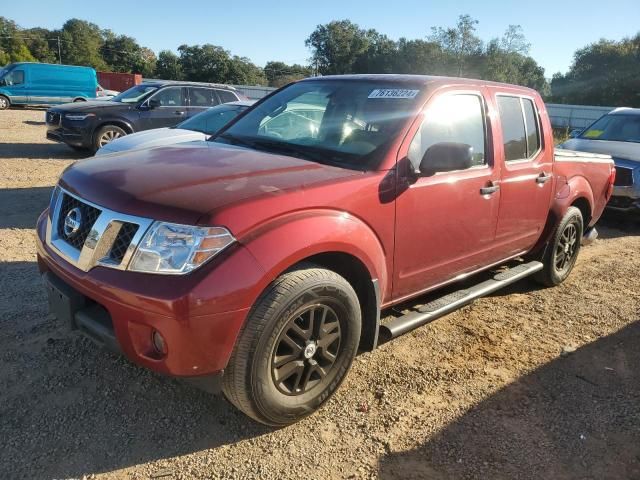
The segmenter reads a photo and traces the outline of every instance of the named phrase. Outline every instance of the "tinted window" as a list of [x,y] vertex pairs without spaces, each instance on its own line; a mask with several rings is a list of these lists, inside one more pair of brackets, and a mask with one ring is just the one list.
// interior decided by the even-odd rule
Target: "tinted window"
[[232,92],[225,90],[217,90],[218,95],[220,98],[221,103],[225,103],[237,101],[238,99]]
[[540,140],[539,124],[537,118],[535,107],[531,99],[522,99],[525,118],[527,137],[528,157],[532,156],[537,152],[541,145]]
[[181,87],[173,87],[169,88],[165,88],[161,90],[156,94],[152,98],[160,103],[160,106],[168,107],[179,106],[183,106],[184,104]]
[[139,101],[148,96],[158,88],[156,87],[142,84],[132,87],[125,91],[114,97],[111,101],[125,103],[134,103]]
[[582,138],[600,140],[605,140],[640,143],[640,116],[619,114],[608,114],[598,120],[588,128],[579,136]]
[[417,170],[426,151],[436,143],[447,142],[452,142],[470,145],[473,149],[473,165],[485,165],[485,129],[483,107],[481,98],[475,95],[462,94],[460,95],[449,95],[438,98],[428,107],[426,116],[420,128],[413,139],[409,149],[409,159]]
[[523,116],[522,109],[519,97],[498,96],[497,98],[504,145],[505,157],[505,161],[521,160],[527,158],[527,146],[525,126]]
[[217,105],[218,103],[217,99],[213,93],[213,90],[204,88],[190,88],[190,92],[191,106],[196,107],[211,107]]

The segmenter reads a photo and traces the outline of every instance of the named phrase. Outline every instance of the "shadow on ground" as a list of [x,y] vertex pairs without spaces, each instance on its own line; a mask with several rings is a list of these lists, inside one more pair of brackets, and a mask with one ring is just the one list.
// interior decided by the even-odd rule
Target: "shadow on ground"
[[0,437],[4,446],[0,450],[0,478],[81,478],[84,474],[110,471],[152,461],[218,447],[261,435],[270,431],[237,412],[220,396],[214,396],[172,379],[156,375],[96,346],[47,314],[46,300],[35,262],[0,262],[0,426]]
[[46,122],[44,121],[37,121],[27,120],[22,122],[25,123],[23,124],[34,126],[41,126],[46,124]]
[[87,152],[79,152],[74,150],[66,145],[50,142],[52,143],[0,143],[0,159],[18,159],[22,158],[35,159],[58,159],[69,160],[85,158],[91,155]]
[[640,320],[617,332],[587,345],[567,356],[558,358],[504,388],[480,403],[415,450],[386,455],[379,460],[380,479],[534,478],[575,479],[640,479],[640,368]]
[[598,230],[600,238],[615,238],[627,236],[636,236],[640,235],[640,214],[625,214],[618,212],[610,211],[606,211],[603,215],[596,226]]
[[33,187],[31,188],[12,188],[0,189],[0,229],[7,228],[17,228],[22,229],[35,227],[36,221],[41,212],[45,210],[49,203],[52,187]]

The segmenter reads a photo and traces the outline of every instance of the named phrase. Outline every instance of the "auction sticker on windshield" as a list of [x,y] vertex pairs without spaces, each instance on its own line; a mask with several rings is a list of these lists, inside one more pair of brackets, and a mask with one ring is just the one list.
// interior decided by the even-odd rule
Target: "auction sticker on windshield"
[[405,99],[410,99],[415,98],[419,91],[420,90],[406,89],[375,89],[369,94],[368,98],[372,99],[375,98],[382,98]]

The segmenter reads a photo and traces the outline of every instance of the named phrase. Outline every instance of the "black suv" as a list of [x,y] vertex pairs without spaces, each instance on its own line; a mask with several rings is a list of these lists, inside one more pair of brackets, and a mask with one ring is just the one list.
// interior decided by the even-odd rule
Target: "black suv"
[[232,87],[214,84],[187,82],[148,81],[124,91],[109,101],[78,102],[54,107],[46,111],[47,139],[63,142],[75,149],[95,151],[116,138],[135,132],[155,128],[173,126],[206,109],[216,105],[246,99]]

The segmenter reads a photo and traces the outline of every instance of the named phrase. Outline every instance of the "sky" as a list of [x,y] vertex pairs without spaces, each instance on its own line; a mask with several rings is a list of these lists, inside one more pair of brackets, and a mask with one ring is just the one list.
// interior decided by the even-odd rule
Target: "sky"
[[192,0],[182,2],[159,0],[136,0],[132,2],[82,2],[63,0],[35,0],[26,2],[4,2],[0,14],[27,28],[39,26],[51,29],[60,28],[67,19],[74,17],[93,22],[116,33],[132,36],[142,45],[158,52],[163,49],[176,50],[179,45],[212,43],[223,47],[235,55],[247,57],[260,66],[271,60],[279,60],[288,63],[305,63],[311,55],[304,42],[317,25],[334,20],[348,19],[364,28],[373,28],[393,39],[404,37],[409,39],[426,38],[432,26],[454,26],[460,14],[468,14],[479,21],[477,33],[485,41],[501,35],[510,24],[520,24],[531,46],[530,55],[545,68],[545,76],[550,77],[557,72],[565,72],[570,68],[575,50],[602,38],[617,40],[640,32],[640,0],[587,0],[572,2],[561,2],[557,0],[516,1],[478,0],[386,0],[323,0],[312,2],[282,0],[261,1],[247,0],[225,2]]

